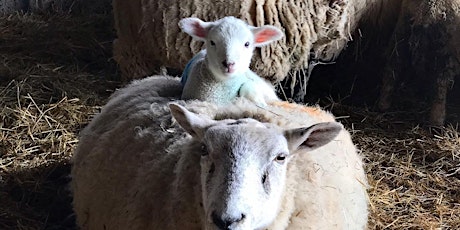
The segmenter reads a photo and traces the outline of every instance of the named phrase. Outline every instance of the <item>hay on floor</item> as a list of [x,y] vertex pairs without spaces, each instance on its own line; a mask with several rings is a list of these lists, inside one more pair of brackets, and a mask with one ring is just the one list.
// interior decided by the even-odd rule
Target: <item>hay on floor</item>
[[118,83],[107,80],[116,78],[116,66],[110,58],[112,34],[110,15],[97,15],[90,17],[74,17],[67,15],[49,15],[15,14],[0,17],[0,186],[0,229],[70,229],[75,228],[67,184],[69,180],[68,176],[70,168],[69,161],[73,151],[78,142],[78,132],[85,126],[115,88]]

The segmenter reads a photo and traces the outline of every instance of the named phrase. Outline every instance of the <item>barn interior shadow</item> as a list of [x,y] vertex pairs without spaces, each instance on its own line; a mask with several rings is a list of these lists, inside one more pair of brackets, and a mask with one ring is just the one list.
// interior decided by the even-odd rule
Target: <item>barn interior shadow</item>
[[[72,210],[69,186],[70,163],[71,151],[58,150],[60,141],[70,141],[66,149],[75,143],[64,138],[73,138],[87,123],[92,114],[119,85],[117,67],[112,58],[112,43],[114,35],[112,13],[104,13],[92,15],[76,15],[21,13],[17,12],[10,15],[0,15],[0,109],[1,113],[0,160],[0,229],[76,229],[75,220]],[[50,117],[54,127],[46,127],[56,134],[53,144],[42,142],[43,133],[28,133],[27,129],[35,125],[33,120],[30,124],[27,116],[21,116],[21,111],[31,115],[36,115],[38,111],[48,111],[41,114]],[[32,146],[37,148],[29,152],[24,150]],[[43,117],[38,114],[36,122]],[[47,107],[50,110],[39,110]]]
[[72,209],[71,203],[72,199],[70,193],[69,185],[70,179],[70,164],[65,161],[52,163],[48,165],[29,169],[6,175],[2,180],[0,187],[2,195],[1,203],[3,207],[7,209],[6,212],[1,214],[0,219],[1,229],[14,229],[14,226],[33,226],[37,229],[76,229],[75,220]]
[[[388,55],[389,40],[391,35],[391,29],[383,29],[384,33],[376,33],[375,29],[364,26],[360,29],[361,35],[354,35],[355,39],[347,44],[346,49],[331,63],[317,65],[313,70],[308,84],[307,91],[304,101],[311,104],[318,103],[323,106],[327,106],[332,103],[338,103],[367,109],[371,111],[380,112],[384,115],[400,113],[404,120],[408,119],[416,124],[428,124],[428,117],[436,79],[417,76],[415,70],[409,66],[403,66],[400,80],[396,82],[395,88],[390,109],[385,111],[380,111],[377,105],[380,95],[384,70]],[[452,82],[447,98],[447,112],[446,123],[455,124],[460,123],[460,84]],[[406,58],[410,60],[410,56],[406,56]],[[459,76],[455,80],[460,81]]]

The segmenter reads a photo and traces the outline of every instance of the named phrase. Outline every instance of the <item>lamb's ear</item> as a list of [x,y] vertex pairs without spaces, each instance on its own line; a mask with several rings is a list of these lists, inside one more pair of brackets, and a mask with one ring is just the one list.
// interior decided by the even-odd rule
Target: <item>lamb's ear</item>
[[313,150],[326,144],[333,140],[339,133],[343,127],[340,123],[334,122],[326,122],[313,125],[309,127],[298,128],[296,129],[286,130],[284,134],[287,140],[288,140],[289,150],[292,151],[299,149]]
[[201,41],[205,41],[206,38],[209,30],[213,25],[213,22],[205,22],[197,18],[185,18],[180,20],[178,24],[182,31],[190,35],[194,38]]
[[200,115],[189,111],[184,107],[178,104],[174,103],[170,103],[169,106],[172,115],[183,129],[188,132],[192,136],[197,138],[202,139],[205,131],[208,127],[214,123],[215,121],[205,117],[201,116]]
[[283,32],[279,29],[273,26],[265,25],[266,26],[256,27],[251,27],[251,30],[254,35],[254,45],[257,47],[263,46],[280,39],[284,36]]

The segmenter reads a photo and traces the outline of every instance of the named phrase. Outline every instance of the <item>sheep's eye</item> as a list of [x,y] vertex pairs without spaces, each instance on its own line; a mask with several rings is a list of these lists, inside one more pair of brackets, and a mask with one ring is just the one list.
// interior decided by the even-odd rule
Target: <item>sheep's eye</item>
[[207,145],[202,144],[201,147],[201,156],[205,156],[209,155],[208,150],[206,146]]
[[275,159],[275,161],[279,163],[283,163],[286,159],[287,155],[283,153],[281,154],[279,154]]
[[249,47],[250,43],[248,42],[247,42],[244,44],[246,48]]
[[210,43],[212,46],[215,46],[215,42],[211,40]]

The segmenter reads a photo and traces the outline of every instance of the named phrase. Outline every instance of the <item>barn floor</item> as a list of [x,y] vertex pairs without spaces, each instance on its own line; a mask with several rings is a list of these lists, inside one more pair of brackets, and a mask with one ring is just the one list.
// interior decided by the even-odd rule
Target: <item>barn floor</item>
[[[111,58],[111,43],[114,33],[110,15],[94,15],[89,17],[18,14],[0,17],[0,224],[0,229],[75,229],[68,186],[71,154],[77,143],[77,134],[99,110],[113,91],[120,86],[116,65]],[[448,119],[457,121],[445,127],[432,129],[420,125],[420,113],[395,111],[384,113],[373,112],[365,106],[352,106],[332,97],[323,104],[324,108],[331,110],[350,131],[354,141],[360,149],[365,161],[370,184],[369,189],[370,211],[369,229],[460,229],[460,138],[457,113],[452,113]],[[454,105],[449,106],[450,111],[458,111]]]

